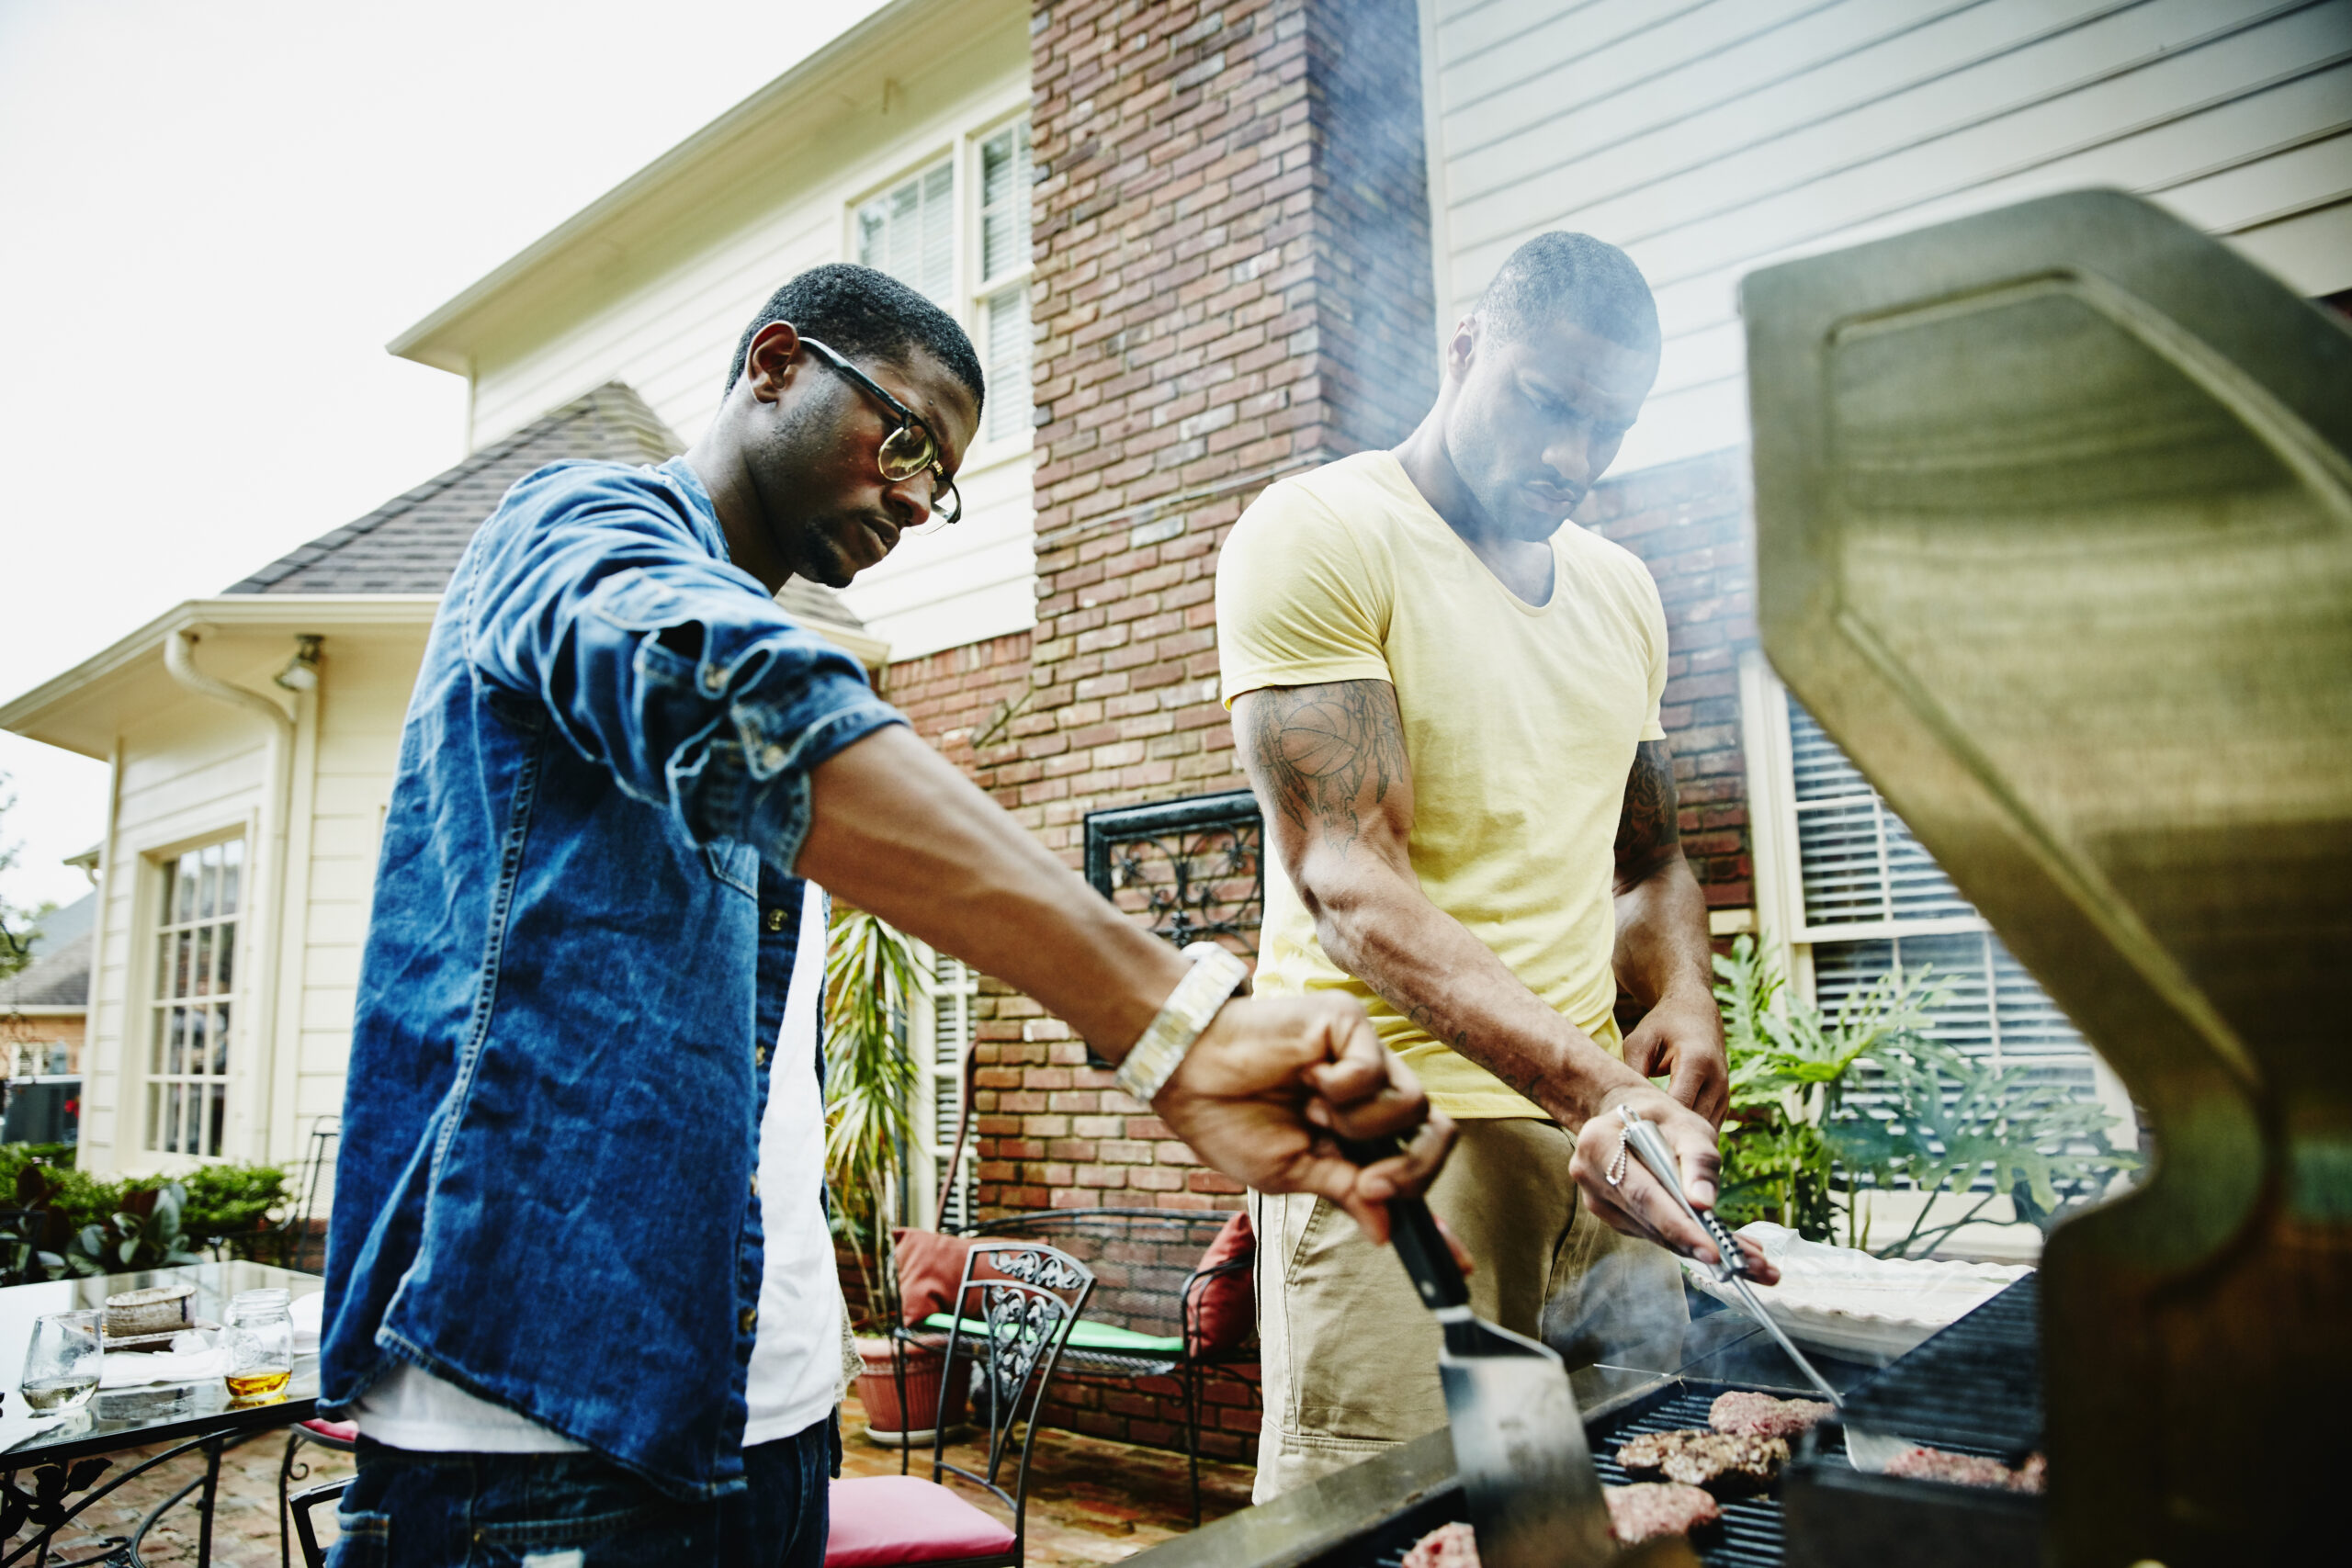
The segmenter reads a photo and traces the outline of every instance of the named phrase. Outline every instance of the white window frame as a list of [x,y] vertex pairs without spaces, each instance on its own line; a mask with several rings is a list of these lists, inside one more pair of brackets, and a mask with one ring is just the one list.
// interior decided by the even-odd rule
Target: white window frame
[[[983,158],[986,144],[1009,130],[1017,135],[1030,121],[1026,107],[967,138],[969,199],[961,204],[968,227],[965,254],[970,259],[964,322],[985,366],[989,361],[988,345],[992,334],[991,300],[1018,287],[1026,293],[1033,276],[1033,245],[1023,247],[1014,265],[992,276],[982,275],[985,254],[983,241],[984,206]],[[1010,433],[989,436],[985,412],[982,431],[974,443],[974,457],[991,463],[1011,455],[1026,454],[1034,448],[1034,421],[1023,420]],[[1023,380],[1024,406],[1034,408],[1035,356],[1033,337]]]
[[[1992,931],[1991,924],[1979,914],[1917,919],[1896,919],[1816,925],[1810,923],[1803,889],[1793,753],[1784,687],[1759,650],[1742,656],[1739,676],[1760,948],[1786,976],[1792,996],[1809,1004],[1817,1000],[1814,955],[1816,945]],[[2109,1135],[2127,1139],[2137,1120],[2127,1089],[2093,1047],[2090,1055],[2095,1099],[2120,1123]]]
[[[250,977],[258,958],[253,822],[246,821],[180,842],[144,851],[138,856],[144,889],[133,907],[141,937],[136,1031],[124,1043],[126,1055],[138,1065],[132,1079],[138,1126],[135,1157],[190,1165],[233,1157],[237,1147],[233,1123],[252,1033]],[[228,1021],[220,1037],[225,1060],[221,1073],[161,1071],[162,1051],[158,1032],[172,1007],[185,1005],[191,998],[164,995],[172,971],[163,951],[167,938],[179,930],[219,929],[220,917],[175,920],[170,869],[182,860],[232,842],[241,846],[239,903],[232,916],[237,953],[234,977],[228,990],[203,993],[207,1007],[225,1010]],[[220,1148],[167,1148],[161,1145],[165,1124],[157,1101],[171,1086],[218,1089],[219,1119],[209,1127]],[[210,964],[217,971],[217,950]]]
[[[983,144],[1004,130],[1032,118],[1026,96],[1009,107],[998,107],[980,117],[944,143],[932,142],[917,154],[896,161],[888,175],[857,188],[844,203],[842,215],[842,255],[853,263],[859,258],[858,209],[947,159],[953,170],[951,199],[954,205],[952,284],[946,307],[963,327],[985,362],[987,335],[986,300],[1008,288],[1027,282],[1033,276],[1033,261],[1024,254],[1018,266],[991,278],[981,278],[981,159]],[[1032,456],[1035,445],[1034,423],[1024,423],[1014,432],[991,438],[987,434],[985,416],[958,471],[959,483],[980,471]],[[1034,339],[1028,385],[1035,386]]]

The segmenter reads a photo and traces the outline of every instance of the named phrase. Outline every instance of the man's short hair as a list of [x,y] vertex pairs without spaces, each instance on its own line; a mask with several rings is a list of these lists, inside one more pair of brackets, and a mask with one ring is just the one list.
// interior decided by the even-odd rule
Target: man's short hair
[[1661,338],[1655,299],[1640,271],[1623,250],[1587,234],[1554,231],[1527,241],[1510,255],[1480,298],[1478,310],[1497,342],[1516,341],[1538,327],[1564,318],[1622,346],[1637,349],[1657,348]]
[[781,321],[852,359],[876,359],[903,366],[916,350],[938,359],[970,392],[977,411],[984,401],[984,374],[969,339],[953,317],[920,293],[881,271],[849,264],[828,264],[806,271],[774,292],[741,335],[722,394],[723,398],[743,375],[751,342],[766,324]]

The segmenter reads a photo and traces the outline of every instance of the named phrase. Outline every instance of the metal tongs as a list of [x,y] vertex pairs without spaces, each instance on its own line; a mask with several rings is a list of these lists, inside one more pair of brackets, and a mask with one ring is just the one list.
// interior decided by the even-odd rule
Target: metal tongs
[[1794,1364],[1828,1402],[1842,1414],[1845,1402],[1763,1307],[1747,1282],[1746,1258],[1725,1227],[1711,1211],[1699,1211],[1691,1204],[1682,1188],[1674,1157],[1656,1126],[1625,1106],[1619,1106],[1624,1147],[1638,1158],[1715,1246],[1718,1261],[1706,1266],[1716,1281],[1732,1283],[1750,1314],[1772,1336]]

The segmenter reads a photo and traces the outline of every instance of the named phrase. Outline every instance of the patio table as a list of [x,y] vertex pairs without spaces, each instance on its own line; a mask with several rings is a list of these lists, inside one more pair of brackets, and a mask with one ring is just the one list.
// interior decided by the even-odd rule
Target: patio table
[[[10,1528],[0,1531],[0,1543],[28,1522],[36,1529],[31,1540],[10,1549],[0,1544],[0,1568],[24,1562],[43,1562],[51,1539],[83,1511],[136,1475],[194,1450],[206,1454],[205,1475],[151,1512],[128,1538],[107,1538],[101,1548],[74,1563],[119,1562],[142,1568],[139,1543],[163,1513],[192,1491],[201,1489],[198,1568],[209,1568],[220,1455],[232,1443],[269,1428],[281,1428],[314,1416],[318,1379],[316,1355],[298,1356],[292,1378],[283,1393],[257,1403],[233,1402],[222,1381],[99,1390],[83,1410],[23,1438],[0,1454],[0,1509]],[[232,1297],[243,1291],[276,1287],[299,1299],[324,1290],[321,1276],[252,1262],[230,1261],[0,1288],[0,1384],[11,1427],[28,1413],[17,1386],[35,1321],[44,1314],[83,1308],[102,1308],[108,1295],[185,1280],[196,1287],[192,1313],[198,1319],[220,1325]],[[85,1462],[120,1450],[171,1440],[172,1449],[100,1481]],[[30,1490],[18,1486],[17,1476],[28,1469],[35,1473]]]

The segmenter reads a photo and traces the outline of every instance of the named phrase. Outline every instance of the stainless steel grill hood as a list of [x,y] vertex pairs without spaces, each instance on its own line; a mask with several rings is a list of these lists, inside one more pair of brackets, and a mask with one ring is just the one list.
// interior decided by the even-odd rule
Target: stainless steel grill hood
[[1758,273],[1746,281],[1763,645],[1777,669],[2124,1079],[2152,1122],[2157,1162],[2138,1191],[2052,1235],[2042,1277],[2052,1545],[2065,1564],[2242,1562],[2290,1540],[2335,1492],[2352,1371],[2352,333],[2225,247],[2129,196],[2088,193],[2055,197]]

